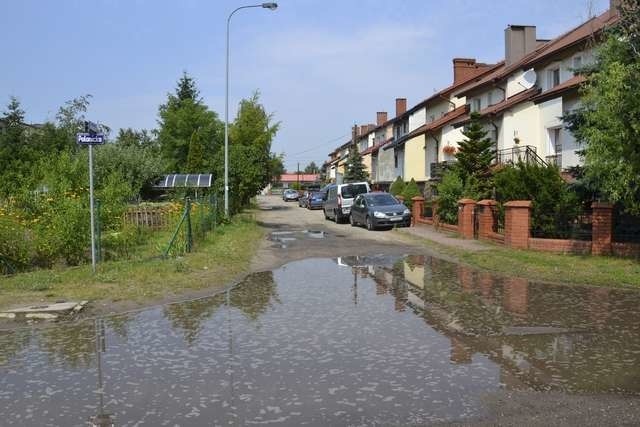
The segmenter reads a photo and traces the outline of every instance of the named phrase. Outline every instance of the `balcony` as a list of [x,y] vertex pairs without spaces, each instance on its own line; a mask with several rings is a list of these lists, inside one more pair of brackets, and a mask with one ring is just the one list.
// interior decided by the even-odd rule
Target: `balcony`
[[430,163],[430,176],[431,180],[440,181],[443,175],[449,168],[456,163],[454,160]]
[[514,165],[520,162],[527,164],[536,164],[540,166],[546,166],[547,164],[536,152],[536,147],[527,145],[522,146],[516,146],[509,148],[496,151],[496,164],[509,164]]
[[555,154],[557,155],[553,155],[547,156],[545,157],[546,163],[550,165],[553,165],[560,168],[562,167],[562,155],[560,154]]

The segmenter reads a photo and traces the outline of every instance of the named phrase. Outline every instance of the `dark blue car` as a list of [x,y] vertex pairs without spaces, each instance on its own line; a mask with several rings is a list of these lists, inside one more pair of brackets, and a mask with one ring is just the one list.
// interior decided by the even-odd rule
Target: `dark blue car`
[[310,210],[315,209],[322,209],[324,201],[324,194],[321,192],[311,192],[308,196],[306,203],[306,207]]

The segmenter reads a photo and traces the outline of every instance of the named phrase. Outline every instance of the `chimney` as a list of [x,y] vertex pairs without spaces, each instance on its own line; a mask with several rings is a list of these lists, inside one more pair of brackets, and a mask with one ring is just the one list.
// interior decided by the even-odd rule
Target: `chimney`
[[360,135],[362,136],[366,134],[368,130],[368,126],[367,125],[364,125],[360,126]]
[[610,8],[610,13],[617,14],[619,13],[619,8],[620,8],[623,1],[624,0],[610,0],[610,5],[609,10]]
[[458,83],[469,79],[475,74],[478,67],[474,58],[454,58],[453,61],[454,84],[458,84]]
[[377,112],[377,116],[376,125],[379,126],[380,126],[388,120],[388,116],[387,112]]
[[396,98],[396,117],[398,117],[406,112],[407,108],[407,99],[405,98]]
[[505,30],[505,65],[509,66],[515,63],[534,50],[537,46],[536,33],[536,26],[510,25]]

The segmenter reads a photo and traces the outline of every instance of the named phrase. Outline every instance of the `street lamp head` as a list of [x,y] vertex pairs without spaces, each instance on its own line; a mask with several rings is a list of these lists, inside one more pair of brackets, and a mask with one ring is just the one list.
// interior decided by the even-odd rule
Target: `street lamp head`
[[277,3],[273,2],[268,2],[266,3],[262,3],[261,7],[262,6],[264,8],[269,9],[273,11],[277,9],[278,6]]

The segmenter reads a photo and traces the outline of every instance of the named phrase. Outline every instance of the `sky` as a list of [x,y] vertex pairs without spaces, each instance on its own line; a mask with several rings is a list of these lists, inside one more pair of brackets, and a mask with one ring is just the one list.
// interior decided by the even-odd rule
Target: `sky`
[[[349,139],[352,124],[375,123],[375,112],[386,111],[393,117],[396,97],[407,98],[409,107],[452,82],[452,57],[469,57],[489,63],[504,59],[504,28],[510,24],[536,25],[538,38],[553,38],[606,9],[610,0],[281,0],[276,11],[259,8],[240,10],[231,21],[230,117],[234,118],[238,102],[259,89],[263,105],[281,125],[271,150],[285,155],[286,169],[304,168],[311,160],[321,165],[331,150]],[[154,129],[157,125],[158,108],[184,71],[195,77],[205,103],[224,119],[225,24],[227,15],[236,7],[255,3],[231,0],[0,0],[0,38],[3,42],[0,70],[0,110],[4,111],[10,96],[17,96],[27,113],[26,122],[38,123],[54,119],[58,109],[66,101],[85,94],[93,95],[87,118],[115,128]]]

